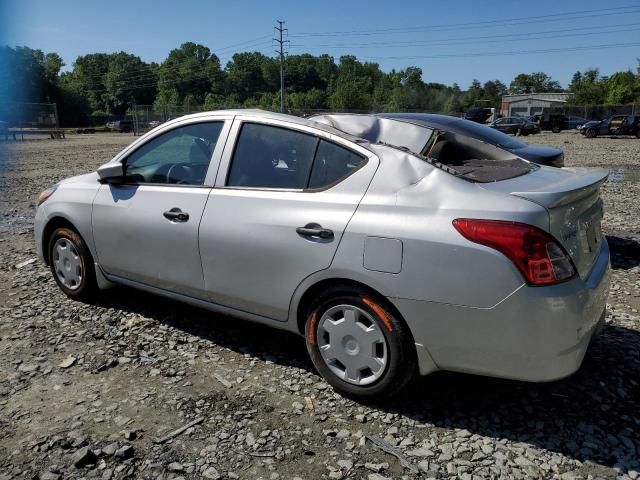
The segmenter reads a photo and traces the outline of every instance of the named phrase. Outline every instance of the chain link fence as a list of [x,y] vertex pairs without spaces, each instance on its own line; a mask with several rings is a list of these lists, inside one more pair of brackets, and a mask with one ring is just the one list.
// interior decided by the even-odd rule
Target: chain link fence
[[0,140],[19,139],[23,140],[25,135],[40,134],[44,134],[48,135],[52,138],[64,138],[64,133],[60,128],[56,103],[7,103],[2,105],[0,112]]
[[566,116],[571,116],[580,117],[589,120],[603,120],[613,115],[640,115],[640,104],[630,104],[626,105],[593,105],[575,106],[567,105],[560,107],[545,108],[543,113],[562,114]]

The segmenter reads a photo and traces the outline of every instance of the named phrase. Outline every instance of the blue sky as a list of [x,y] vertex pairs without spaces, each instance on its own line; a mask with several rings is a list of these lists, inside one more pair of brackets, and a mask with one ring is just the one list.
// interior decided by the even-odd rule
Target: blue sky
[[[87,53],[125,51],[140,56],[143,60],[161,62],[172,49],[187,41],[204,44],[219,56],[224,65],[235,51],[256,50],[272,56],[271,39],[276,19],[286,20],[292,53],[327,53],[337,58],[344,54],[353,54],[363,60],[376,61],[385,70],[417,66],[423,69],[423,80],[467,87],[473,78],[483,81],[497,78],[507,83],[519,72],[544,71],[566,86],[575,70],[598,67],[604,75],[630,68],[635,71],[640,53],[640,0],[586,0],[554,1],[544,0],[507,2],[503,0],[409,1],[271,1],[228,1],[184,0],[180,1],[122,0],[0,0],[0,43],[27,46],[61,54],[69,69],[76,57]],[[636,45],[611,47],[607,46],[630,43]],[[594,45],[608,48],[591,49]]]

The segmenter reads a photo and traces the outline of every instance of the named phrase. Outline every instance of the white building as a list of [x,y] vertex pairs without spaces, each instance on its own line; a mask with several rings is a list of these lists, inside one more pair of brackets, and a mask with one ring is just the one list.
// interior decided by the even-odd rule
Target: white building
[[502,97],[501,112],[502,116],[528,116],[540,113],[546,108],[557,107],[561,107],[566,103],[569,93],[531,93],[529,94],[524,94],[506,95]]

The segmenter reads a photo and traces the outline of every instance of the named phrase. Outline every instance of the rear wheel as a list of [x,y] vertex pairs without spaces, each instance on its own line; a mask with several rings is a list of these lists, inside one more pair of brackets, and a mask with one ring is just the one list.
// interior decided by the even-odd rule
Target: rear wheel
[[55,230],[50,237],[48,249],[50,269],[57,284],[64,293],[71,298],[85,301],[91,299],[97,289],[96,278],[93,260],[87,246],[80,236],[73,229],[62,227]]
[[595,129],[594,129],[591,128],[586,130],[585,135],[588,138],[595,138],[597,135],[597,133]]
[[560,133],[561,130],[559,126],[553,126],[552,128],[552,132],[555,133]]
[[397,393],[409,383],[416,371],[415,349],[408,328],[383,302],[363,289],[352,287],[326,290],[309,309],[306,321],[306,343],[312,362],[320,374],[337,390],[349,396],[362,398],[389,397]]

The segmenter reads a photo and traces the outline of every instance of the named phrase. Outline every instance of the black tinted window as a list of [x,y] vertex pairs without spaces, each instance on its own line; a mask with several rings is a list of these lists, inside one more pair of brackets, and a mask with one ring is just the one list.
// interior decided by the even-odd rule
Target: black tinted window
[[136,183],[158,183],[192,185],[203,185],[209,165],[223,122],[211,122],[195,124],[177,128],[152,139],[129,156],[126,162],[126,181]]
[[317,142],[316,137],[287,129],[265,125],[246,123],[242,127],[236,146],[227,183],[228,186],[268,188],[304,189],[307,183]]
[[364,158],[338,145],[321,140],[315,158],[308,188],[322,188],[332,184],[351,173],[365,162]]

